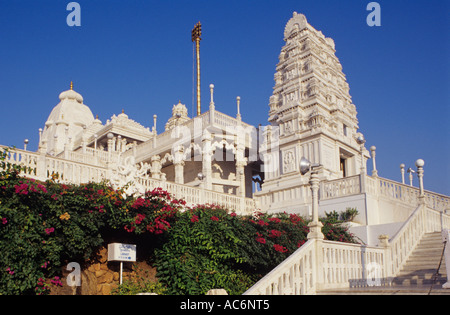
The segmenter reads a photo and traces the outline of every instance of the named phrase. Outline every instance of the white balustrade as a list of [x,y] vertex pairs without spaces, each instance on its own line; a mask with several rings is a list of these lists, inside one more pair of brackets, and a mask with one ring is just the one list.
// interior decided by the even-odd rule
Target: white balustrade
[[389,285],[391,280],[400,270],[422,237],[424,233],[439,231],[450,228],[450,216],[441,212],[431,209],[424,205],[419,205],[418,207],[386,247],[371,247],[362,245],[318,240],[310,240],[278,266],[243,294],[246,295],[315,294],[317,290],[361,286],[376,286]]
[[334,198],[358,194],[361,192],[360,181],[360,176],[358,175],[356,176],[346,177],[340,179],[328,181],[322,183],[321,194],[321,200],[331,199]]
[[251,215],[254,208],[254,203],[253,199],[240,197],[235,195],[227,194],[190,186],[149,178],[137,178],[136,180],[139,185],[143,186],[146,191],[149,191],[159,187],[167,191],[176,198],[185,200],[188,206],[193,206],[201,204],[213,204],[222,206],[230,210],[233,210],[242,215]]
[[306,243],[294,253],[257,283],[244,293],[244,295],[299,295],[314,294],[316,289],[315,286],[316,282],[314,270],[317,264],[316,259],[316,241],[311,240]]

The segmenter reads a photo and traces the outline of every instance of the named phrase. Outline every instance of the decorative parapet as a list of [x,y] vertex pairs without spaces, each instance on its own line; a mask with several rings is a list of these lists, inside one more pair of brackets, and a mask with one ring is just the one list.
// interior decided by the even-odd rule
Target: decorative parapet
[[321,182],[321,190],[320,199],[323,200],[331,199],[346,196],[353,195],[361,193],[360,175],[355,176],[347,177],[340,179],[328,181]]

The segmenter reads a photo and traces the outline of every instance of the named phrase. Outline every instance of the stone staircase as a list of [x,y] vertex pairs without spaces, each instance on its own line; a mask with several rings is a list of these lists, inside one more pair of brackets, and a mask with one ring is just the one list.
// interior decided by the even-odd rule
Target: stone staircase
[[442,285],[447,281],[446,267],[444,257],[440,267],[439,272],[436,277],[436,271],[439,265],[443,249],[442,237],[440,232],[431,233],[425,234],[416,248],[410,256],[402,270],[399,273],[389,284],[376,287],[364,287],[330,290],[324,290],[318,293],[321,295],[342,295],[346,294],[361,295],[428,295],[450,295],[450,289],[442,289]]

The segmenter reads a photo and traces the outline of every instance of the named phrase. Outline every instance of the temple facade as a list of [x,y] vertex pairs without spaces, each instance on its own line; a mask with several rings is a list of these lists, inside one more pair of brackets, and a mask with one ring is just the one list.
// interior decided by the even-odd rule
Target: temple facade
[[[368,244],[376,243],[380,232],[393,231],[406,221],[420,203],[436,211],[444,212],[450,209],[450,197],[423,190],[423,161],[418,163],[419,188],[379,177],[376,168],[375,147],[366,150],[364,136],[359,129],[356,107],[352,102],[343,68],[335,54],[335,43],[309,24],[305,16],[295,12],[284,30],[284,41],[275,70],[273,94],[268,101],[268,122],[258,127],[245,123],[240,113],[240,97],[236,98],[237,114],[233,117],[217,110],[214,101],[214,85],[210,84],[210,101],[208,111],[190,117],[186,106],[180,101],[172,107],[172,115],[165,124],[165,132],[158,134],[156,129],[157,117],[153,117],[153,126],[146,127],[130,118],[124,110],[104,122],[95,117],[81,95],[72,88],[59,94],[59,102],[53,109],[39,134],[39,147],[37,153],[19,149],[9,149],[8,161],[29,167],[24,175],[41,180],[56,177],[63,183],[79,184],[94,181],[108,181],[116,188],[127,186],[126,194],[140,194],[157,187],[162,187],[178,198],[184,198],[188,205],[205,204],[218,204],[241,214],[251,214],[256,211],[272,213],[281,212],[292,212],[311,217],[313,209],[312,168],[318,181],[317,187],[319,214],[355,208],[359,212],[351,224],[356,234]],[[370,158],[373,164],[372,175],[367,174],[367,163]],[[307,160],[310,166],[310,172],[302,172],[302,165]]]

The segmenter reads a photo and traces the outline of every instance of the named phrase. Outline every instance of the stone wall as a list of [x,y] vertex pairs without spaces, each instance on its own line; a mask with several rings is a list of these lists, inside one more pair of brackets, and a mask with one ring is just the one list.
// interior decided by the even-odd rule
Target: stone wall
[[[113,290],[118,287],[120,274],[119,276],[120,262],[107,262],[107,248],[101,248],[98,253],[98,257],[96,261],[92,262],[82,269],[81,274],[81,286],[77,287],[75,286],[71,287],[67,285],[67,276],[73,271],[67,271],[64,265],[63,269],[63,273],[61,281],[63,286],[58,288],[51,286],[52,288],[51,295],[110,295]],[[152,267],[145,262],[138,262],[134,263],[123,263],[123,281],[131,279],[134,277],[144,277],[156,282],[156,268]]]

